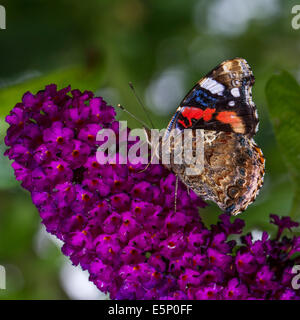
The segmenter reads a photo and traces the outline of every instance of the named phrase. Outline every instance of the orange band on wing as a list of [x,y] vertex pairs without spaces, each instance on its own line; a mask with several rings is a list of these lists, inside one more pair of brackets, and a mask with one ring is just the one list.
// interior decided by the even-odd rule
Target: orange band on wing
[[245,133],[245,127],[241,119],[236,113],[237,112],[229,111],[221,111],[223,112],[219,112],[215,119],[225,124],[230,124],[235,133]]

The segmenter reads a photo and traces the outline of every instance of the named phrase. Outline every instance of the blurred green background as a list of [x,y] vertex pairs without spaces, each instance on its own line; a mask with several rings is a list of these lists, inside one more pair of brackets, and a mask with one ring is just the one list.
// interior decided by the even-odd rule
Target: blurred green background
[[[62,299],[103,298],[92,285],[87,283],[87,275],[72,267],[59,251],[60,244],[44,232],[36,208],[32,205],[29,193],[23,190],[15,180],[9,161],[2,156],[5,149],[3,141],[7,127],[4,121],[5,117],[26,91],[36,92],[49,83],[56,83],[61,87],[71,84],[73,88],[90,89],[101,95],[111,104],[121,103],[137,116],[147,120],[128,86],[128,82],[132,81],[146,105],[157,128],[166,127],[170,117],[187,91],[204,75],[223,60],[235,57],[244,57],[252,67],[256,80],[253,95],[260,118],[260,129],[255,139],[263,151],[266,158],[266,171],[265,184],[257,200],[240,217],[246,220],[246,231],[254,231],[257,236],[261,230],[274,231],[269,222],[269,213],[288,215],[292,204],[293,190],[286,166],[277,146],[267,110],[265,87],[270,76],[284,68],[300,80],[300,30],[293,30],[291,23],[293,16],[290,11],[297,1],[277,0],[165,0],[62,0],[58,1],[42,0],[1,0],[0,4],[6,7],[7,30],[0,30],[0,233],[0,265],[6,266],[7,278],[7,290],[0,290],[0,299]],[[200,213],[208,224],[216,222],[220,211],[216,205],[212,204]],[[139,125],[120,112],[119,117],[128,120],[131,128]]]

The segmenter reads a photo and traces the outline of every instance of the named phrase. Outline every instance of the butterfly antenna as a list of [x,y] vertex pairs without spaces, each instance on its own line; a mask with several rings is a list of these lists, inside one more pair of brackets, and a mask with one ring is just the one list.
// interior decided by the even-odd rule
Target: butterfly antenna
[[[149,115],[149,114],[142,101],[136,92],[136,91],[132,83],[133,82],[129,82],[129,86],[133,92],[138,102],[144,111],[152,127],[152,128],[156,128],[155,127],[151,118]],[[152,162],[155,155],[155,153],[154,153],[150,160],[144,169],[138,172],[140,173],[146,171]],[[154,148],[156,149],[159,145]]]
[[[131,117],[141,124],[144,128],[146,132],[148,140],[149,139],[151,135],[151,130],[143,121],[139,119],[129,111],[122,106],[123,105],[118,104],[117,106],[123,111],[130,115]],[[138,172],[140,173],[144,171],[148,168],[151,163],[153,159],[153,156],[150,161],[144,169]],[[149,143],[148,141],[146,142]]]
[[143,121],[138,118],[133,114],[122,106],[123,105],[118,104],[117,106],[123,111],[130,115],[133,119],[140,123],[144,128],[150,131],[151,130]]
[[154,127],[154,125],[150,117],[148,112],[139,96],[138,96],[132,83],[130,82],[129,81],[129,86],[133,92],[136,98],[140,105],[143,109],[152,127],[153,129]]

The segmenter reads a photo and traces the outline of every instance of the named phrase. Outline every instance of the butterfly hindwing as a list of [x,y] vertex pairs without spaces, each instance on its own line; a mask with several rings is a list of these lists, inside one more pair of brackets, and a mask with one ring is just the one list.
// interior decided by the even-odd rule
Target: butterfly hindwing
[[246,60],[239,58],[228,60],[222,63],[214,69],[206,76],[199,81],[186,96],[181,103],[169,125],[169,129],[176,127],[182,130],[188,128],[233,132],[245,134],[251,137],[256,133],[258,125],[258,118],[255,104],[253,103],[251,90],[254,83],[254,76]]

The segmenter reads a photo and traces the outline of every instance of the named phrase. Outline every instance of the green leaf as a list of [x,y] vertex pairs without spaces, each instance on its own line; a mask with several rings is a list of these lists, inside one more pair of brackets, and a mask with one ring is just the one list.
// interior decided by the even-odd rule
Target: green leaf
[[295,191],[294,200],[290,215],[294,218],[300,218],[300,87],[296,80],[287,72],[283,71],[279,75],[275,75],[271,77],[266,86],[266,93],[270,117],[273,124],[275,134],[282,157],[288,169],[290,175],[293,182]]

